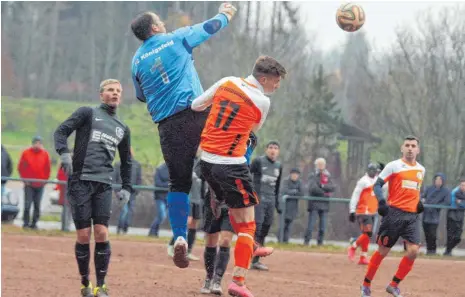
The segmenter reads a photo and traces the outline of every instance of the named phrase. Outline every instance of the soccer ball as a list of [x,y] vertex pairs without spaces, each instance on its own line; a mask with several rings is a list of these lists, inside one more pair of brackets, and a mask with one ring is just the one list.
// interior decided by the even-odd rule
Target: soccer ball
[[350,32],[354,32],[360,29],[363,25],[365,21],[365,13],[361,6],[351,3],[347,3],[341,5],[337,11],[336,16],[336,21],[339,27],[345,31]]

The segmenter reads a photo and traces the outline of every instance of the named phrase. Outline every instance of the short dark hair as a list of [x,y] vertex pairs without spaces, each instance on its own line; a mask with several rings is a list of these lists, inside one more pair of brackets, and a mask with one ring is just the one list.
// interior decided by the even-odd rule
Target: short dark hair
[[274,145],[278,146],[279,149],[280,147],[280,146],[279,142],[275,140],[272,140],[268,142],[266,146],[266,148],[267,148],[272,145]]
[[264,76],[271,76],[280,77],[284,79],[286,77],[287,73],[286,69],[275,59],[273,57],[267,56],[261,56],[256,60],[252,73],[255,78],[258,78]]
[[139,14],[131,23],[131,28],[133,33],[139,40],[144,41],[151,37],[152,36],[151,27],[154,23],[153,14],[155,13],[151,12],[146,12]]
[[419,138],[413,135],[407,135],[404,139],[404,141],[408,140],[410,141],[414,140],[417,141],[418,144],[420,144],[420,142]]
[[459,184],[460,183],[461,183],[465,182],[465,177],[464,177],[460,178]]

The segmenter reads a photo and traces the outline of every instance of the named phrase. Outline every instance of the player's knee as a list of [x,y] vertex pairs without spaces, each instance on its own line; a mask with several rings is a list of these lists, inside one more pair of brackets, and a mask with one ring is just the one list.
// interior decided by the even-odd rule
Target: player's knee
[[86,244],[90,243],[91,234],[90,225],[89,223],[89,227],[85,228],[77,228],[76,232],[77,234],[77,242],[81,244]]
[[108,219],[106,222],[103,220],[99,221],[101,222],[94,221],[94,233],[95,241],[100,242],[102,242],[107,241],[108,237]]
[[222,237],[220,243],[220,247],[230,247],[231,245],[232,239],[232,235],[231,237],[229,236],[224,236],[222,233]]
[[409,259],[414,260],[416,259],[418,255],[420,250],[420,246],[416,244],[408,243],[406,245],[407,254],[406,255]]

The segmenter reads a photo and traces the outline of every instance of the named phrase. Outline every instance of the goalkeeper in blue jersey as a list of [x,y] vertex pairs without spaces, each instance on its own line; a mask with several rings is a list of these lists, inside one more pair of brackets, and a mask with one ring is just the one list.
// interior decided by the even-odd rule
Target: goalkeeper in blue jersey
[[139,15],[131,22],[131,29],[135,36],[143,42],[135,54],[132,61],[132,76],[137,98],[146,104],[153,121],[158,124],[158,128],[162,152],[169,171],[170,179],[170,187],[167,199],[169,220],[175,237],[173,262],[180,268],[188,267],[189,261],[187,254],[187,220],[189,212],[189,201],[188,196],[192,182],[192,173],[194,160],[200,140],[200,136],[208,114],[208,110],[199,113],[191,110],[190,106],[193,100],[204,92],[194,65],[192,50],[227,26],[236,13],[236,8],[230,4],[224,3],[220,5],[219,12],[216,16],[202,23],[178,29],[168,34],[164,24],[156,14],[151,12],[146,12]]

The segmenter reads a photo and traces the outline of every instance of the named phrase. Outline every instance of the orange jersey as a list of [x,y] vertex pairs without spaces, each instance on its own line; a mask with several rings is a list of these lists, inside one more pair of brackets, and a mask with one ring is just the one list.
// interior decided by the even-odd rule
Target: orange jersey
[[373,190],[373,186],[378,176],[371,178],[367,175],[365,175],[358,181],[356,186],[353,192],[350,203],[350,212],[358,214],[372,215],[376,213],[378,206],[378,202]]
[[201,136],[200,146],[203,151],[202,158],[207,161],[214,163],[245,163],[246,144],[252,129],[256,130],[260,128],[264,121],[268,112],[270,103],[269,98],[265,96],[258,82],[252,77],[245,79],[234,77],[229,77],[221,80],[217,83],[200,97],[195,99],[192,105],[192,109],[197,110],[201,110],[211,104],[212,107]]
[[409,164],[399,158],[398,160],[388,163],[381,173],[379,175],[385,182],[389,182],[389,191],[388,204],[392,206],[407,212],[417,212],[417,207],[420,197],[420,190],[425,173],[425,168],[417,162],[414,164]]

